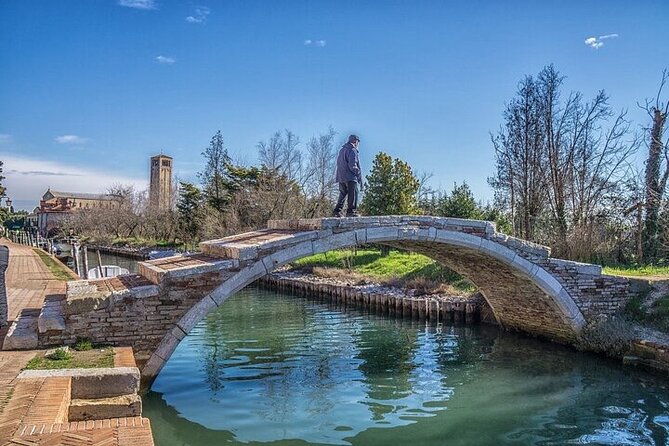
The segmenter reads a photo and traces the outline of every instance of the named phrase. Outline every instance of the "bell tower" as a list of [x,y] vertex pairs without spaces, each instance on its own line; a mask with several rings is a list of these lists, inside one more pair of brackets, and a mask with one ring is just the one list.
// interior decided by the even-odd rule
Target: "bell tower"
[[167,210],[171,209],[172,182],[172,175],[173,159],[169,156],[161,154],[151,157],[150,162],[150,180],[149,199],[150,207],[160,210]]

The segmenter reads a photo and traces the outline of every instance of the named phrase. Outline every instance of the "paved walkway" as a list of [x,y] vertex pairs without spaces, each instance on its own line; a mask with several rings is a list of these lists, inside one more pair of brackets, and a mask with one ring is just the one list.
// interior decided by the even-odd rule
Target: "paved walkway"
[[55,278],[38,255],[34,252],[33,248],[13,243],[6,239],[1,239],[1,243],[9,247],[9,263],[6,273],[6,280],[8,292],[8,319],[11,323],[23,309],[40,309],[45,298],[50,295],[65,294],[65,282]]
[[[145,446],[154,445],[149,421],[141,417],[108,419],[84,422],[66,422],[67,414],[63,401],[69,401],[69,392],[59,388],[51,389],[47,386],[59,386],[57,380],[16,380],[18,375],[28,362],[38,352],[34,351],[0,351],[0,445],[92,445]],[[5,275],[8,294],[8,317],[10,324],[23,312],[38,312],[47,296],[65,295],[65,282],[55,278],[39,256],[31,248],[2,239],[0,243],[9,247],[10,261]],[[130,353],[131,358],[120,357],[115,360],[135,361]],[[0,346],[5,334],[5,328],[0,334]]]

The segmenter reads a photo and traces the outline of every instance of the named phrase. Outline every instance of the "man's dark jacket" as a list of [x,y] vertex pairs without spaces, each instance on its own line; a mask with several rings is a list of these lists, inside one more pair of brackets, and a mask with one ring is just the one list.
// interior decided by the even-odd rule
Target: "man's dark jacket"
[[336,181],[339,183],[346,183],[352,181],[362,184],[361,168],[360,167],[358,150],[354,148],[351,143],[345,143],[340,150],[337,161],[336,176]]

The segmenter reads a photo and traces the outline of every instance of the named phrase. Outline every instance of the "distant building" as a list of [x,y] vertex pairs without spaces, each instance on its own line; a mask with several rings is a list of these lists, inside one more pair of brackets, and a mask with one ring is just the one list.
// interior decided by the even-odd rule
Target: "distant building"
[[107,194],[96,194],[72,192],[61,192],[52,190],[49,188],[42,197],[39,207],[33,212],[37,214],[37,224],[40,234],[45,237],[52,236],[58,229],[61,221],[74,212],[95,209],[114,209],[120,207],[120,201],[118,196]]
[[161,154],[150,158],[150,179],[149,202],[152,208],[160,210],[167,210],[172,208],[172,175],[173,159],[166,155]]

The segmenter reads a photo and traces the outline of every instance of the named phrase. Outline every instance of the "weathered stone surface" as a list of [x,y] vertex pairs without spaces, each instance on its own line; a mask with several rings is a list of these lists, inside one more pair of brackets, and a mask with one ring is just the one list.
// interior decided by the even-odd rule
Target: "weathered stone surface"
[[142,416],[142,401],[138,394],[131,394],[113,397],[90,399],[72,399],[70,403],[68,417],[70,422],[75,421],[100,420],[105,419]]
[[71,395],[73,399],[77,399],[104,398],[131,394],[135,394],[139,391],[140,378],[140,374],[138,369],[134,367],[119,367],[115,368],[77,369],[42,370],[25,370],[19,374],[18,379],[27,379],[57,377],[71,377]]
[[13,322],[8,331],[4,340],[2,350],[31,350],[38,347],[38,336],[37,332],[38,326],[38,317],[36,316],[20,315],[18,319]]
[[51,330],[58,331],[62,331],[66,329],[65,318],[64,319],[63,308],[64,302],[61,300],[46,300],[43,305],[38,318],[38,329],[39,333],[44,333]]

